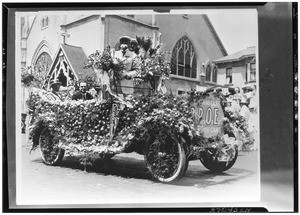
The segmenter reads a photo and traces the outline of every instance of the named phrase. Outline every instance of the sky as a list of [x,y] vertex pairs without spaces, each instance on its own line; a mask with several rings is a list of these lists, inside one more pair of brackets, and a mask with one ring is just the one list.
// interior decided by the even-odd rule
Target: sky
[[[232,54],[247,48],[251,46],[257,46],[258,42],[258,20],[257,13],[256,9],[221,9],[199,10],[171,10],[170,13],[175,14],[207,14],[211,21],[228,54]],[[82,11],[78,11],[74,13],[82,13]],[[140,13],[149,13],[144,10],[144,11]],[[128,13],[128,11],[123,11],[124,14]],[[87,12],[90,13],[94,13],[91,11]],[[120,13],[120,11],[117,12]]]
[[228,54],[232,54],[239,51],[251,46],[257,46],[258,42],[258,23],[257,12],[255,9],[249,10],[236,9],[234,10],[217,10],[207,13],[214,27],[224,46],[228,53]]

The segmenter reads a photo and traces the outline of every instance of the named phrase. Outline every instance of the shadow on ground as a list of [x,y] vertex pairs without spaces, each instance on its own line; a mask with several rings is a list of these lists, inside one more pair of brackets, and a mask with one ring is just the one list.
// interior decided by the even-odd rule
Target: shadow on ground
[[[116,156],[108,160],[96,159],[92,165],[87,165],[85,171],[92,173],[95,173],[103,175],[110,175],[117,176],[125,178],[133,178],[138,179],[151,180],[152,177],[145,164],[144,160],[128,157]],[[219,184],[226,184],[234,182],[239,180],[254,173],[253,171],[241,169],[242,168],[234,168],[234,167],[227,171],[222,173],[213,173],[204,168],[199,160],[199,164],[195,165],[190,164],[186,173],[181,179],[176,181],[168,184],[180,186],[188,186],[205,187]],[[80,163],[79,158],[75,157],[65,157],[59,166],[61,168],[69,168],[84,171],[84,166]],[[39,163],[43,163],[41,159],[36,159],[31,162]],[[50,165],[49,168],[53,168]]]

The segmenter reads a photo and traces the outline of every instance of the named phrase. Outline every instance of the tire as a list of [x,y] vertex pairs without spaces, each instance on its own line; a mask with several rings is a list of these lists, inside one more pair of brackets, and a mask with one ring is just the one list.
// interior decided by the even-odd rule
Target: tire
[[53,136],[50,132],[48,128],[49,127],[44,127],[41,132],[39,136],[39,146],[42,159],[45,164],[55,166],[53,165],[58,165],[62,160],[64,156],[65,151],[57,146],[57,143],[54,143]]
[[228,161],[219,161],[219,157],[220,158],[222,154],[215,149],[213,148],[208,149],[202,152],[201,155],[200,160],[204,167],[213,172],[221,172],[225,171],[229,169],[233,166],[236,161],[238,155],[238,151],[237,146],[233,146],[229,147],[230,146],[225,146],[224,149],[226,152],[230,157]]
[[187,161],[185,152],[184,148],[178,141],[167,135],[162,139],[164,140],[155,139],[152,143],[148,143],[145,150],[144,155],[145,160],[147,167],[155,180],[165,183],[171,182],[180,179],[184,175],[187,168]]

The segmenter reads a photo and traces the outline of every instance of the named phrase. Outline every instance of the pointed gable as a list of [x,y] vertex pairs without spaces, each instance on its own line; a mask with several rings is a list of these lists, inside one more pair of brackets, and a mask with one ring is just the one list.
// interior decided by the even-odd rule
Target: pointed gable
[[90,68],[84,69],[84,62],[88,59],[81,47],[71,46],[72,45],[61,44],[58,49],[48,74],[48,80],[45,84],[51,83],[54,79],[58,79],[62,82],[62,86],[69,86],[73,81],[77,81],[84,80],[88,77],[95,77],[96,75],[94,71]]
[[83,77],[88,76],[95,75],[95,73],[91,68],[85,69],[83,68],[84,64],[87,60],[87,57],[81,47],[72,46],[64,44],[61,45],[66,55],[66,56],[70,63],[73,69],[78,77]]

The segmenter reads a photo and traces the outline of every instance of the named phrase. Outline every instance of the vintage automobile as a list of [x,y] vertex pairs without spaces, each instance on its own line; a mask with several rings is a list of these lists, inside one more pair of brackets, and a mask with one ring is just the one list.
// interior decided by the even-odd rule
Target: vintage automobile
[[109,99],[104,101],[91,100],[87,101],[67,101],[61,102],[52,98],[50,93],[43,90],[36,90],[31,96],[28,102],[32,117],[31,130],[30,136],[33,143],[33,148],[39,148],[43,162],[48,165],[59,165],[65,155],[73,155],[80,154],[88,158],[101,158],[108,159],[119,153],[125,153],[136,152],[144,156],[145,162],[154,180],[166,183],[179,179],[185,174],[189,161],[199,159],[204,166],[211,171],[216,172],[226,171],[235,164],[238,154],[237,145],[238,137],[232,130],[228,130],[224,114],[228,117],[222,99],[213,93],[199,93],[186,98],[169,95],[149,94],[130,96],[124,100],[113,96]]

